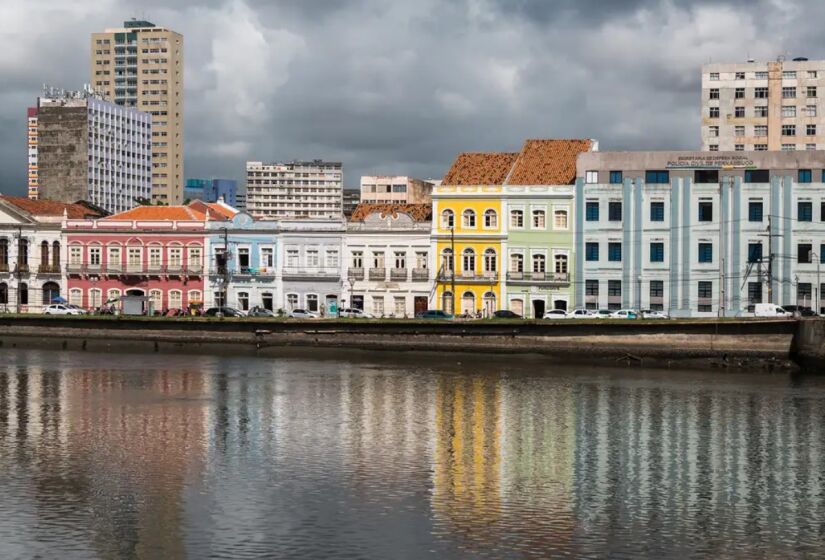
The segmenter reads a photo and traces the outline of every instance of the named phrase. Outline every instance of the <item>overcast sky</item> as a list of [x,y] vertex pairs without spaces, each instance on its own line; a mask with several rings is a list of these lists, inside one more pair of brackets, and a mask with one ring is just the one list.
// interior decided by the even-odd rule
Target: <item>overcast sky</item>
[[74,89],[89,81],[89,35],[134,16],[180,31],[185,37],[185,176],[244,178],[245,162],[320,158],[343,161],[346,186],[358,186],[360,174],[408,174],[420,177],[441,177],[460,151],[517,151],[524,138],[591,137],[601,141],[601,149],[698,149],[701,63],[773,59],[778,55],[823,57],[825,3],[820,0],[245,0],[143,0],[139,4],[122,0],[0,0],[0,192],[24,194],[26,178],[25,108],[34,103],[43,83]]

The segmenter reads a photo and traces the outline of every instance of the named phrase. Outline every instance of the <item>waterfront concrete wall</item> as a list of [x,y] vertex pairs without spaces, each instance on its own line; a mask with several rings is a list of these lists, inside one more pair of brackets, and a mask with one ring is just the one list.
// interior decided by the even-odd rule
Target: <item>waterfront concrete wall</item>
[[825,320],[821,319],[814,319],[800,321],[797,330],[792,351],[794,360],[807,370],[825,373]]
[[798,321],[752,321],[583,322],[550,323],[532,322],[435,322],[413,321],[385,322],[361,321],[161,320],[97,318],[0,317],[0,344],[4,347],[132,351],[163,351],[209,353],[241,352],[269,356],[287,349],[320,347],[374,351],[524,354],[540,354],[548,358],[583,363],[592,362],[652,366],[793,369]]

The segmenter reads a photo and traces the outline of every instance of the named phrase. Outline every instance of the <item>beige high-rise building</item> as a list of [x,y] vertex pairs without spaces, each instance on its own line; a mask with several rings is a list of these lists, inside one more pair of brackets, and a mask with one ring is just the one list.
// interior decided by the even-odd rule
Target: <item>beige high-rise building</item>
[[125,22],[122,28],[107,29],[101,33],[93,33],[91,37],[91,83],[94,88],[101,91],[105,97],[119,105],[136,108],[152,114],[152,198],[154,202],[173,205],[182,203],[184,174],[183,153],[183,108],[183,35],[148,22],[133,19]]
[[702,66],[702,146],[704,151],[788,151],[825,149],[825,107],[820,107],[819,99],[825,96],[825,61],[810,61],[802,57],[791,60],[780,59],[772,62],[748,61],[743,63],[711,64]]

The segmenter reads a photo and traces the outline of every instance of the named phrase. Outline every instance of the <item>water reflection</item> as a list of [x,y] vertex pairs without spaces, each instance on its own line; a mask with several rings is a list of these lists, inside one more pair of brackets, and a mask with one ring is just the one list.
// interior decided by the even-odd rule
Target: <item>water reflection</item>
[[0,558],[60,557],[64,558],[443,557],[710,557],[715,558],[817,556],[825,534],[825,381],[751,375],[715,376],[687,373],[581,371],[533,362],[477,363],[462,366],[420,360],[414,365],[322,359],[318,360],[148,356],[128,356],[116,365],[105,355],[3,351],[0,380]]

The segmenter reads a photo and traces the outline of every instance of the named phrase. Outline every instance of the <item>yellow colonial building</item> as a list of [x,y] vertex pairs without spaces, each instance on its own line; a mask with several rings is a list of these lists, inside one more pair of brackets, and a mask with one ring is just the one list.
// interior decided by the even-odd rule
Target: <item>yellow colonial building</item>
[[[501,308],[502,292],[502,257],[505,253],[506,232],[502,204],[502,194],[504,182],[517,157],[517,153],[465,153],[458,156],[442,182],[433,192],[433,244],[438,266],[434,296],[436,308],[451,312],[488,315]],[[458,305],[453,305],[457,297]]]

